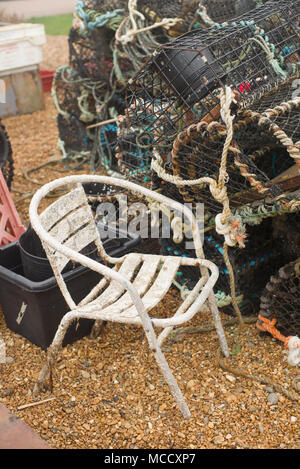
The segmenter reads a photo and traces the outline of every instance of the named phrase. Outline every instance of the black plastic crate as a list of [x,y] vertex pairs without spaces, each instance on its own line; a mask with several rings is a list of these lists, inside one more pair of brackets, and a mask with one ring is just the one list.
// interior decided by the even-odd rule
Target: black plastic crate
[[[68,312],[69,308],[61,293],[54,276],[39,282],[35,282],[28,279],[24,275],[18,242],[14,242],[0,249],[0,301],[7,327],[14,332],[26,338],[31,342],[45,350],[51,343],[62,317]],[[79,302],[101,279],[100,275],[84,267],[80,266],[71,271],[66,272],[63,277],[75,302]],[[120,257],[134,249],[140,242],[140,237],[119,231],[114,238],[108,238],[103,243],[107,252],[113,257]],[[81,319],[70,326],[63,342],[63,347],[89,334],[95,321],[86,319]]]

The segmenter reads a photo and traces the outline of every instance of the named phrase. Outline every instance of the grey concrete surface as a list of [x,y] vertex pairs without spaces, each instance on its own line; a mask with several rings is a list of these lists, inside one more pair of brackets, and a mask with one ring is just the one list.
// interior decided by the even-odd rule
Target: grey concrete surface
[[4,10],[8,14],[17,14],[25,20],[32,17],[41,16],[48,16],[67,13],[73,13],[76,0],[0,0],[0,10]]

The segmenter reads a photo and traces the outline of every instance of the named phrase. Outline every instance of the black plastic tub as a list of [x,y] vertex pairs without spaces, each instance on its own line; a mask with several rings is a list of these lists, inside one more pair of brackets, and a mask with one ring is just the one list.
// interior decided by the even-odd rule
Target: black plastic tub
[[[18,241],[19,245],[24,275],[27,279],[37,282],[48,279],[53,276],[53,271],[39,238],[30,225],[29,225],[24,233],[20,237]],[[96,259],[97,257],[97,248],[94,243],[92,243],[83,249],[81,253],[91,258]],[[73,265],[70,260],[62,272],[65,273],[73,269]]]
[[[18,242],[14,242],[0,249],[0,301],[7,327],[12,331],[21,335],[34,344],[46,350],[51,343],[62,318],[69,309],[58,287],[54,276],[42,281],[35,282],[25,277]],[[75,302],[79,302],[98,283],[101,278],[98,274],[81,266],[63,274],[64,279]],[[120,257],[133,249],[141,242],[138,236],[118,232],[116,238],[108,239],[104,242],[107,252],[114,257]],[[71,343],[89,334],[92,328],[94,321],[86,319],[80,319],[78,324],[74,323],[70,326],[64,339],[63,346]]]

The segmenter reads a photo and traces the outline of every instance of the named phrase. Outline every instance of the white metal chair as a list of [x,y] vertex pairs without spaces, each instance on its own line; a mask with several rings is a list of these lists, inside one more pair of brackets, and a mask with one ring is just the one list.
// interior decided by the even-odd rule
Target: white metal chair
[[[185,206],[150,190],[125,180],[105,176],[87,175],[75,175],[56,180],[47,184],[37,191],[32,199],[29,210],[32,227],[40,238],[55,275],[59,287],[70,309],[62,319],[52,343],[48,349],[48,359],[41,371],[34,389],[35,394],[48,387],[51,374],[51,368],[61,347],[64,336],[70,324],[80,318],[89,318],[95,320],[95,326],[103,321],[110,321],[143,326],[150,347],[183,416],[189,418],[190,412],[182,393],[169,367],[160,345],[176,325],[187,323],[199,310],[207,299],[212,314],[223,354],[228,357],[229,353],[227,343],[215,299],[213,289],[218,277],[218,268],[211,262],[204,259],[199,230],[193,213]],[[83,187],[83,183],[97,183],[115,186],[140,194],[158,203],[167,205],[171,210],[181,211],[191,224],[197,258],[171,257],[149,254],[131,253],[119,258],[112,258],[104,250],[90,205]],[[154,308],[169,290],[178,270],[181,265],[200,266],[200,279],[196,285],[171,318],[150,318],[148,312]],[[61,273],[70,259],[100,274],[99,282],[79,304],[75,303],[68,290]],[[47,194],[66,185],[70,190],[53,203],[39,215],[38,209],[41,201]],[[91,242],[95,243],[105,264],[100,263],[80,253]],[[155,328],[163,330],[156,336]]]

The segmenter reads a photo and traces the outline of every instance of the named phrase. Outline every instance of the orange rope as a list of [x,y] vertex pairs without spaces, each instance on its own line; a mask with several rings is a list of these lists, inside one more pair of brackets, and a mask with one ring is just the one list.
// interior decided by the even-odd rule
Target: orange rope
[[277,321],[275,317],[271,320],[270,320],[260,315],[259,314],[258,319],[258,320],[256,324],[257,328],[264,332],[269,332],[274,338],[279,340],[283,342],[286,348],[288,348],[288,343],[291,337],[287,337],[282,334],[276,329],[275,325]]

